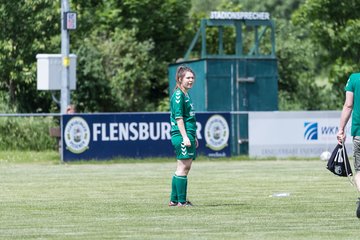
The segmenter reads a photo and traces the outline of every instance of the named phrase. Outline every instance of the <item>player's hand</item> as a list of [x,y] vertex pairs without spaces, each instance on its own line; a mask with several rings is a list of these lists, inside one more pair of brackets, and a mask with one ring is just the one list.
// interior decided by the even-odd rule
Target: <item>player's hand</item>
[[183,143],[186,147],[190,147],[191,145],[191,144],[190,140],[187,136],[183,138]]
[[338,143],[342,145],[345,141],[346,139],[346,135],[344,131],[343,130],[339,130],[337,134],[337,137]]

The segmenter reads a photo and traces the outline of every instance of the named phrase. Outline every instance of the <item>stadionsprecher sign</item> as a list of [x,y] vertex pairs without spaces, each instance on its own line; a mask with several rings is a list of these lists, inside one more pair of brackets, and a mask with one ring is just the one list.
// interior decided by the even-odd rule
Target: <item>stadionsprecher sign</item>
[[233,12],[217,11],[213,11],[211,12],[210,13],[210,19],[214,19],[233,20],[269,20],[270,18],[270,14],[267,12]]
[[[64,147],[62,151],[63,161],[99,159],[97,160],[110,159],[116,157],[129,157],[131,158],[175,156],[171,141],[170,131],[171,127],[168,113],[120,113],[116,114],[84,114],[64,115],[62,119],[63,133],[62,143]],[[199,146],[197,150],[198,154],[213,157],[226,157],[230,156],[230,113],[196,113],[197,125],[197,131],[196,136],[199,142]]]

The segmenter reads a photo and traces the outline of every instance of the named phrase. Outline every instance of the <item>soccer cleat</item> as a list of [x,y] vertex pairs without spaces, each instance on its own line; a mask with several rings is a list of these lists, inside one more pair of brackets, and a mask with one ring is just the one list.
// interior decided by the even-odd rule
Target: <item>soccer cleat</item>
[[360,197],[358,201],[357,202],[358,207],[357,205],[356,215],[358,219],[359,217],[360,219]]
[[182,207],[191,207],[194,205],[189,201],[187,201],[183,203],[179,202],[177,205],[177,206]]
[[168,205],[170,207],[178,206],[178,204],[179,203],[175,202],[170,201]]

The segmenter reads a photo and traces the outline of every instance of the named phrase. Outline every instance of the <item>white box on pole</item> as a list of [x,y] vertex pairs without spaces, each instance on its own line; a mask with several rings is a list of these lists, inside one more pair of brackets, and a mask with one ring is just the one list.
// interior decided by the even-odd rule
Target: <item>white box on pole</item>
[[[61,83],[62,61],[62,54],[36,54],[37,62],[37,90],[61,90]],[[69,73],[70,71],[69,78],[69,86],[70,90],[76,90],[76,59],[77,57],[74,53],[69,55],[70,60]]]

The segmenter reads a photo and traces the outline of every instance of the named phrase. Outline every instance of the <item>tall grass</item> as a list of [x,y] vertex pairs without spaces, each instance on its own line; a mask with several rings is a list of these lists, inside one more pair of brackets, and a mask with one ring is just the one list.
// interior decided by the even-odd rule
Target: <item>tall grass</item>
[[53,127],[58,125],[52,117],[0,117],[0,150],[27,150],[38,151],[55,149],[56,143],[56,139],[50,137],[49,132],[49,128]]

